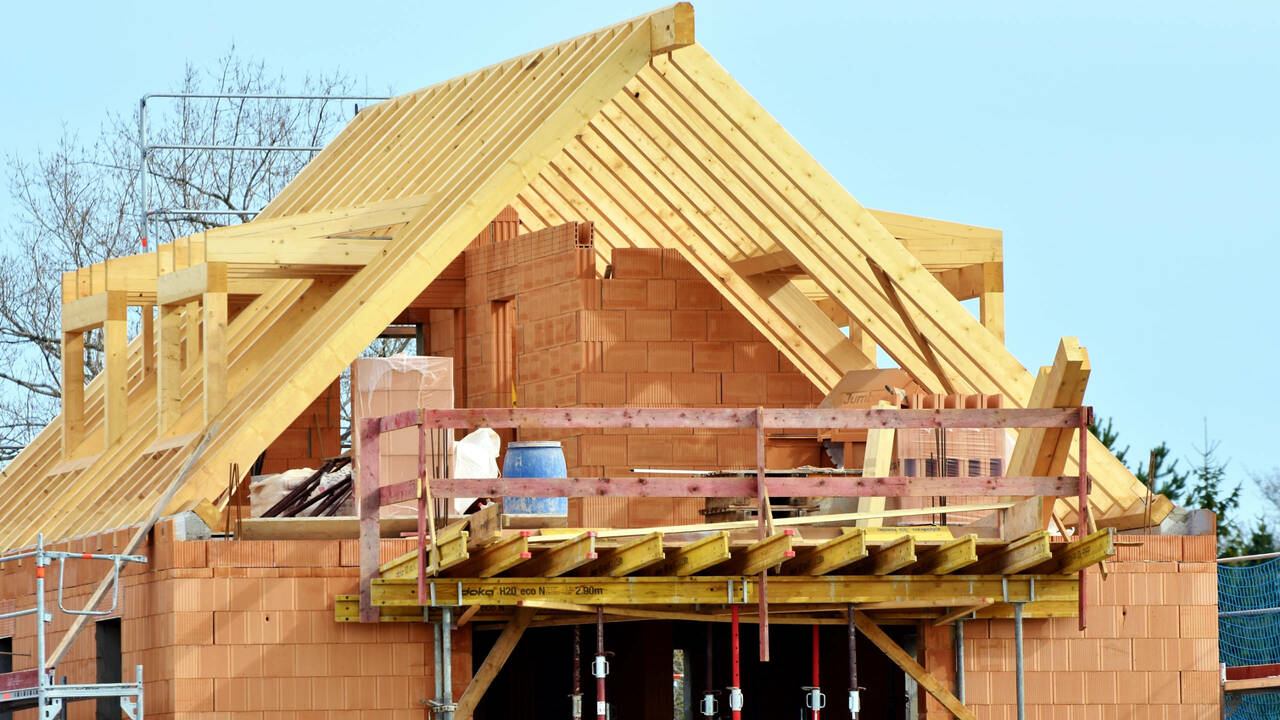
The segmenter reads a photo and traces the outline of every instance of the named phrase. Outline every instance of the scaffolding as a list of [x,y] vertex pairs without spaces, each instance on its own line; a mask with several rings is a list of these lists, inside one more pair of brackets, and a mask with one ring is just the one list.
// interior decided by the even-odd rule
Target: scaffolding
[[139,102],[138,129],[138,145],[141,153],[138,172],[139,214],[139,231],[145,248],[149,242],[151,217],[157,216],[209,215],[238,217],[243,221],[253,220],[259,211],[221,208],[150,208],[147,182],[149,157],[153,151],[160,150],[275,152],[299,152],[314,153],[324,149],[323,145],[291,146],[221,144],[179,144],[149,143],[147,139],[147,119],[148,101],[154,99],[245,100],[278,101],[287,100],[316,101],[384,101],[390,96],[360,95],[267,94],[238,93],[150,93],[143,95]]
[[[58,563],[57,610],[68,615],[91,616],[107,616],[116,611],[120,597],[120,570],[127,563],[146,563],[148,558],[137,555],[76,553],[46,550],[42,534],[37,537],[34,550],[0,557],[0,563],[15,562],[33,559],[35,571],[35,607],[0,614],[0,619],[8,619],[31,615],[35,617],[36,668],[0,674],[0,712],[36,708],[40,720],[53,720],[60,717],[65,703],[80,700],[117,698],[125,715],[133,720],[142,720],[144,714],[143,667],[136,665],[134,682],[79,684],[59,683],[47,655],[46,624],[52,622],[53,615],[46,610],[46,568],[54,562]],[[64,597],[66,561],[79,559],[108,561],[112,563],[110,579],[112,597],[110,607],[96,610],[93,603],[83,608],[68,608]]]

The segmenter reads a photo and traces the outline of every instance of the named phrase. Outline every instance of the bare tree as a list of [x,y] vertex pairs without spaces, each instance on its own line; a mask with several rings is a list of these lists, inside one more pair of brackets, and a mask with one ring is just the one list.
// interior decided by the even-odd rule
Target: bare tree
[[[56,148],[7,158],[9,189],[17,212],[7,220],[0,252],[0,461],[10,460],[58,412],[60,395],[60,313],[62,273],[110,258],[143,251],[140,229],[138,111],[110,115],[92,142],[66,131]],[[291,147],[323,145],[354,113],[355,107],[335,101],[224,99],[155,99],[148,111],[148,144]],[[148,207],[256,211],[266,204],[311,160],[310,152],[171,150],[152,150],[147,165]],[[353,81],[341,72],[303,78],[300,85],[268,72],[263,62],[238,56],[234,48],[207,69],[188,65],[176,91],[186,93],[336,95],[351,94]],[[191,213],[153,217],[151,244],[253,217]],[[92,335],[86,339],[85,373],[87,380],[101,369],[100,344]]]

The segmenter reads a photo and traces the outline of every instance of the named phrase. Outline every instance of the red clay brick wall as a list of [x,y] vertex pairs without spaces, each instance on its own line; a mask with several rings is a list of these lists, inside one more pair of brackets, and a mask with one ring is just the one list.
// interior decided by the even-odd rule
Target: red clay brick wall
[[[1143,542],[1142,546],[1120,546],[1117,560],[1108,564],[1109,577],[1103,581],[1096,570],[1089,573],[1088,628],[1079,633],[1076,618],[1024,620],[1025,691],[1028,718],[1160,718],[1164,720],[1216,720],[1219,716],[1216,565],[1214,536],[1124,536],[1124,541]],[[964,624],[967,704],[982,720],[1012,720],[1016,717],[1014,633],[1013,620],[968,621]],[[943,684],[954,691],[954,658],[950,627],[936,628],[926,624],[923,628],[920,659]],[[952,716],[930,696],[924,703],[926,720],[942,720]]]
[[[495,319],[494,301],[515,302],[516,320],[514,329],[516,404],[529,407],[718,407],[812,407],[823,398],[817,389],[675,252],[658,249],[619,249],[612,252],[612,278],[598,278],[588,223],[573,223],[466,250],[467,297],[465,354],[466,406],[509,406],[510,390],[499,385],[504,372],[496,359],[502,356],[500,321]],[[520,440],[553,439],[562,441],[570,474],[583,476],[624,475],[633,467],[719,468],[755,466],[754,438],[749,432],[671,431],[632,432],[588,430],[568,432],[524,432]],[[570,503],[570,525],[624,527],[701,521],[702,500],[662,498],[595,498]]]
[[323,462],[323,458],[335,456],[341,453],[340,438],[341,410],[340,405],[340,383],[336,380],[287,427],[265,451],[262,473],[275,473],[294,468],[317,468]]
[[[145,550],[152,562],[126,575],[121,609],[124,679],[132,680],[135,664],[144,664],[147,717],[164,719],[259,720],[266,718],[387,718],[422,720],[422,700],[433,695],[431,627],[423,623],[339,624],[333,620],[333,595],[356,592],[356,541],[172,541],[172,521],[164,521]],[[73,682],[94,682],[97,665],[92,623],[80,635],[57,673]],[[32,607],[35,598],[32,569],[12,563],[0,572],[0,606]],[[103,563],[78,562],[68,565],[68,606],[81,607],[101,576]],[[454,698],[458,697],[470,679],[470,632],[454,632]],[[121,531],[64,544],[60,549],[107,553],[124,545],[131,532]],[[6,626],[0,622],[0,634],[15,629],[14,650],[19,653],[35,653],[34,623],[28,617]],[[56,645],[71,617],[55,611],[48,642]],[[405,551],[412,541],[384,541],[382,554],[387,560]],[[71,720],[93,718],[93,703],[69,704]],[[34,667],[33,657],[14,657],[15,669]],[[49,602],[56,602],[56,567],[51,574]],[[33,719],[34,710],[14,715]]]

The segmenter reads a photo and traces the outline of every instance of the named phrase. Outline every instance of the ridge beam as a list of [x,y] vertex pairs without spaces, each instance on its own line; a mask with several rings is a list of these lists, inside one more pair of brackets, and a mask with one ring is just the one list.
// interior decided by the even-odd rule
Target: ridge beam
[[691,3],[681,2],[650,15],[650,55],[656,55],[669,52],[693,44],[695,40],[694,8]]

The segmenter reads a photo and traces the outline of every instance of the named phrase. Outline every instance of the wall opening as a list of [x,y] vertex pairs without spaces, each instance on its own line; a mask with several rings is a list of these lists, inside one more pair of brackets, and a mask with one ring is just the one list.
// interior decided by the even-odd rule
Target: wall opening
[[[0,673],[8,673],[14,671],[13,658],[13,637],[0,638]],[[12,711],[0,711],[0,720],[12,720]]]
[[[708,682],[706,622],[643,621],[605,624],[605,647],[611,667],[605,689],[613,720],[680,720],[702,718],[697,709],[709,681],[716,692],[722,717],[728,717],[728,700],[724,689],[731,684],[729,624],[711,623],[711,662]],[[572,629],[568,627],[529,628],[477,707],[476,720],[541,720],[568,716],[572,686]],[[812,683],[810,625],[774,625],[770,632],[772,662],[758,663],[757,625],[741,625],[741,671],[745,720],[769,720],[800,717],[806,687]],[[916,700],[914,684],[909,684],[904,672],[861,634],[857,646],[863,720],[898,720],[909,717]],[[842,624],[821,627],[821,685],[834,718],[847,713],[848,659],[847,630]],[[594,718],[595,680],[589,672],[596,641],[594,625],[581,626],[583,715]],[[478,668],[498,636],[498,631],[475,631],[473,661]],[[915,627],[884,625],[884,630],[910,653],[915,646]]]
[[[110,618],[97,621],[95,626],[97,666],[96,675],[96,683],[123,683],[122,660],[121,624],[120,618]],[[97,698],[96,720],[121,720],[122,714],[119,698]]]

